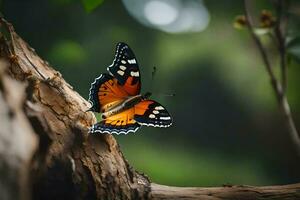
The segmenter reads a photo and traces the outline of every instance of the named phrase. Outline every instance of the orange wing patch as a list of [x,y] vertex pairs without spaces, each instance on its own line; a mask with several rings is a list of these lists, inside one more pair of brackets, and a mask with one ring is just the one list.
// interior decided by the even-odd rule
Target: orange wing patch
[[123,89],[121,85],[119,85],[117,80],[114,78],[112,79],[111,79],[102,84],[99,88],[98,94],[99,102],[101,102],[101,112],[105,112],[108,109],[116,106],[120,104],[128,97],[128,93]]
[[118,80],[110,75],[105,73],[98,76],[95,80],[91,85],[89,96],[89,102],[90,102],[92,106],[89,110],[96,112],[105,112],[107,109],[118,105],[128,97],[129,95],[118,82]]
[[126,92],[130,95],[133,96],[138,94],[140,90],[141,86],[140,82],[138,81],[134,84],[133,85],[134,81],[134,78],[130,76],[129,76],[125,83],[123,87]]
[[90,130],[91,133],[96,133],[96,132],[112,134],[126,134],[130,132],[135,132],[140,126],[133,118],[135,113],[133,108],[131,108],[115,115],[109,117],[104,120],[93,125]]
[[142,101],[136,105],[134,106],[135,110],[135,114],[138,115],[144,115],[144,114],[148,108],[151,103],[152,105],[153,101],[146,100],[148,101]]
[[105,119],[104,122],[106,124],[108,124],[116,126],[125,126],[129,124],[134,124],[137,122],[134,120],[135,110],[134,108],[131,108],[122,112],[111,116]]

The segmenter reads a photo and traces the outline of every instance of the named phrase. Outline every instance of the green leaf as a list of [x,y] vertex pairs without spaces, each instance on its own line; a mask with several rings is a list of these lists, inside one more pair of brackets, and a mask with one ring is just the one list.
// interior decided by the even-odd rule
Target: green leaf
[[85,9],[88,13],[92,11],[104,2],[104,0],[81,0],[82,3]]

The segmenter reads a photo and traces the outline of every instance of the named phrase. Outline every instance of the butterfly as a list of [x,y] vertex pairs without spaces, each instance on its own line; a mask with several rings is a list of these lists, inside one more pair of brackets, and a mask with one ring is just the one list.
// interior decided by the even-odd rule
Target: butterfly
[[108,73],[103,73],[91,84],[89,96],[89,101],[92,106],[89,110],[90,111],[102,113],[102,121],[95,124],[90,128],[89,132],[92,133],[125,134],[132,132],[136,132],[140,126],[167,127],[171,126],[172,122],[172,119],[166,108],[157,102],[149,99],[151,93],[140,94],[141,86],[141,82],[139,66],[136,58],[133,52],[127,44],[121,42],[117,44],[116,49],[115,57],[112,64],[107,69]]

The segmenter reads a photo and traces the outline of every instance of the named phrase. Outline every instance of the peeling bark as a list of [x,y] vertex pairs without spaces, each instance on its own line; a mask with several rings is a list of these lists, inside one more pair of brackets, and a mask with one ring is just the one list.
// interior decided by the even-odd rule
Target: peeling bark
[[151,184],[148,178],[134,170],[126,161],[116,141],[112,135],[103,134],[93,135],[88,134],[88,129],[96,120],[93,114],[85,111],[90,107],[89,103],[83,98],[64,80],[59,72],[54,70],[48,63],[40,58],[30,46],[17,35],[11,24],[0,18],[0,127],[0,199],[26,199],[104,199],[108,200],[123,199],[206,199],[214,200],[227,199],[300,199],[300,188],[299,184],[283,186],[257,187],[240,186],[217,188],[180,188]]

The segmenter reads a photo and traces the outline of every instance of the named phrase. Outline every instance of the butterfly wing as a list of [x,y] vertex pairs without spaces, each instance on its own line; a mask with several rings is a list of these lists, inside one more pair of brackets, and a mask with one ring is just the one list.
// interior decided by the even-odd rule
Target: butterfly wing
[[169,113],[168,112],[162,105],[155,101],[151,100],[144,100],[134,106],[135,110],[134,120],[141,125],[151,126],[156,127],[168,127],[172,125],[172,119]]
[[140,76],[140,72],[138,64],[134,54],[127,44],[123,43],[118,43],[116,47],[116,50],[115,57],[112,64],[107,68],[111,75],[113,75],[123,87],[123,88],[128,94],[132,96],[136,95],[140,93],[141,85]]
[[[89,100],[92,104],[91,110],[95,112],[103,112],[122,103],[129,96],[133,96],[139,94],[141,88],[140,73],[136,58],[129,46],[124,43],[117,43],[115,59],[112,64],[108,68],[109,74],[102,74],[91,84]],[[142,125],[158,127],[169,127],[172,123],[172,118],[166,109],[160,104],[152,100],[143,100],[133,107],[122,112],[109,117],[92,126],[90,130],[91,134],[96,132],[113,134],[126,134],[130,132],[134,132]]]
[[133,96],[139,94],[140,92],[141,85],[139,68],[135,57],[132,51],[129,46],[124,43],[117,43],[115,58],[112,64],[108,68],[109,74],[101,74],[91,85],[89,96],[89,100],[93,106],[89,110],[96,112],[104,112],[109,108],[113,107],[121,103],[125,99],[129,96]]
[[92,105],[93,106],[89,109],[92,111],[97,112],[104,112],[109,108],[113,107],[120,104],[121,103],[128,97],[128,94],[118,82],[119,81],[110,75],[106,73],[102,74],[97,78],[95,80],[91,85],[89,96],[89,100]]
[[95,124],[90,128],[90,132],[92,133],[96,133],[98,132],[102,133],[115,134],[126,134],[130,132],[134,132],[141,126],[134,120],[135,108],[131,108],[115,115],[109,117]]

